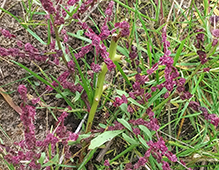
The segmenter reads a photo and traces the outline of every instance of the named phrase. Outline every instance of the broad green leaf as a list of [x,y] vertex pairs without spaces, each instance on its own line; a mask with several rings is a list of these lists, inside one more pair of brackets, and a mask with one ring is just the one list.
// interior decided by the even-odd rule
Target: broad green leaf
[[139,128],[146,134],[150,141],[151,139],[152,141],[152,136],[150,131],[147,127],[143,125],[139,125]]
[[149,148],[149,147],[146,142],[145,139],[144,139],[139,135],[138,134],[138,138],[141,143],[142,144],[143,144],[145,148]]
[[131,115],[130,114],[127,109],[128,107],[126,103],[124,103],[119,106],[122,111],[126,113],[126,115],[130,118]]
[[123,94],[127,97],[129,96],[129,94],[122,90],[120,90],[116,89],[117,95],[118,93],[121,97]]
[[96,139],[91,140],[90,147],[89,145],[88,149],[94,149],[100,146],[106,142],[111,140],[115,137],[123,132],[123,130],[116,130],[114,131],[106,131],[104,132],[100,135],[95,138]]
[[76,92],[76,95],[73,100],[73,102],[76,102],[80,97],[81,95],[82,94],[77,91]]
[[146,108],[140,104],[132,98],[128,98],[128,102],[129,101],[133,104],[138,106],[144,109]]
[[58,99],[63,98],[64,95],[65,97],[71,93],[69,91],[65,91],[60,94],[56,94],[55,97]]
[[40,161],[38,162],[42,165],[44,161],[46,156],[45,152],[43,152],[42,151],[41,156],[38,161]]
[[140,142],[138,142],[134,139],[128,136],[127,134],[123,133],[122,134],[122,138],[123,136],[124,140],[131,144],[136,145],[140,144],[138,143]]
[[126,120],[121,118],[120,120],[118,117],[117,121],[120,123],[126,128],[130,131],[132,132],[132,130],[131,126]]

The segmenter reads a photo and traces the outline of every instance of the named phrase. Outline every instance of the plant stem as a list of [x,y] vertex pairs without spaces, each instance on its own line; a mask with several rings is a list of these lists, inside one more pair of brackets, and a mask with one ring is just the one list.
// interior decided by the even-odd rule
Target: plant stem
[[[93,101],[90,111],[86,128],[86,133],[90,132],[92,125],[93,121],[100,99],[102,95],[104,82],[106,73],[107,73],[108,69],[105,63],[104,63],[101,69],[102,69],[98,76],[98,79],[97,84]],[[116,57],[115,58],[116,51],[118,40],[118,38],[114,38],[115,36],[115,34],[112,38],[111,43],[109,49],[109,58],[113,61],[115,61]]]
[[[52,15],[50,15],[51,20],[54,28],[56,39],[58,46],[59,50],[62,50],[60,39],[58,31],[58,28],[55,26],[54,19]],[[61,56],[66,66],[67,66],[67,61],[64,55],[64,54]]]

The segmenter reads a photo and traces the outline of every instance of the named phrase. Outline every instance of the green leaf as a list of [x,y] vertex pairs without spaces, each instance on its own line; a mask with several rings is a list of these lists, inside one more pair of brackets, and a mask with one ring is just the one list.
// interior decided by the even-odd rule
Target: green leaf
[[121,95],[119,96],[125,95],[127,98],[129,95],[129,94],[122,90],[120,90],[116,89],[117,94]]
[[82,93],[80,93],[77,91],[76,90],[76,95],[73,99],[72,101],[75,102],[80,98],[81,94]]
[[133,104],[138,106],[144,109],[146,108],[140,104],[132,98],[128,98],[128,102],[129,101]]
[[83,30],[78,30],[76,34],[78,36],[82,36],[84,32]]
[[[68,143],[69,146],[80,143],[82,139],[83,139],[87,138],[91,136],[90,132],[89,134],[83,134],[79,135],[77,140],[75,141],[69,140]],[[97,134],[94,135],[97,136]]]
[[90,84],[86,79],[84,76],[84,74],[83,74],[80,66],[77,61],[77,60],[74,55],[73,53],[73,49],[69,46],[70,52],[72,56],[77,68],[82,80],[82,83],[80,83],[81,85],[84,89],[85,90],[88,97],[88,100],[91,105],[93,101],[92,102],[93,97],[93,93],[92,88]]
[[59,158],[59,154],[57,154],[53,157],[54,158],[48,161],[48,162],[41,166],[44,167],[50,166],[54,164],[56,165],[58,162]]
[[115,61],[114,64],[115,64],[117,69],[118,69],[122,76],[129,85],[132,86],[131,82],[129,80],[121,67],[118,63],[118,62]]
[[128,107],[126,103],[124,103],[119,106],[122,111],[126,113],[129,118],[130,118],[130,114],[127,109]]
[[143,125],[139,125],[139,127],[147,136],[150,140],[152,140],[152,136],[150,131],[147,127]]
[[126,128],[130,131],[132,132],[132,130],[131,126],[126,120],[122,118],[120,120],[119,118],[116,120],[120,123]]
[[15,170],[14,166],[12,165],[14,164],[9,164],[3,157],[3,159],[5,163],[9,169],[10,170]]
[[142,145],[143,143],[144,147],[148,149],[149,147],[144,139],[139,135],[138,134],[138,138]]
[[178,60],[184,46],[184,44],[186,40],[185,38],[181,43],[178,49],[174,58],[174,61],[173,66],[175,66]]
[[106,131],[104,132],[100,135],[95,138],[96,139],[91,140],[90,147],[89,145],[88,149],[94,149],[100,146],[106,142],[111,140],[115,137],[123,132],[123,130],[116,130],[114,131]]
[[123,136],[124,140],[131,144],[136,145],[140,144],[138,143],[140,142],[138,142],[134,139],[128,136],[127,134],[123,133],[122,134],[122,138]]
[[41,156],[38,161],[40,161],[38,162],[42,165],[44,161],[46,156],[45,152],[43,152],[42,151]]
[[69,91],[65,91],[60,94],[56,94],[55,97],[58,99],[63,98],[64,95],[65,97],[70,94]]

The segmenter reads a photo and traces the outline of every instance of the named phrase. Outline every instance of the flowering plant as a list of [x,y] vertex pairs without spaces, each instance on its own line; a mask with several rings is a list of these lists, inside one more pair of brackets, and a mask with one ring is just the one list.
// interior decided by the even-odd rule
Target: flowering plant
[[[43,40],[9,11],[1,9],[5,12],[9,13],[37,40],[46,46],[42,51],[29,42],[21,41],[17,36],[2,28],[0,32],[7,39],[16,41],[15,47],[11,48],[0,47],[0,55],[5,58],[10,57],[11,61],[30,73],[46,86],[38,97],[29,100],[27,85],[19,85],[18,90],[22,102],[20,106],[21,110],[20,119],[23,125],[24,140],[14,142],[13,148],[4,143],[0,144],[0,149],[5,163],[9,168],[28,169],[48,169],[71,168],[82,169],[86,167],[92,169],[117,169],[119,164],[122,169],[140,169],[144,167],[148,169],[162,169],[166,170],[178,168],[191,169],[196,166],[187,160],[189,156],[195,160],[195,156],[202,159],[202,153],[210,158],[218,159],[216,154],[203,147],[208,143],[213,148],[217,134],[215,130],[219,123],[219,118],[216,112],[212,114],[210,110],[211,101],[217,102],[213,88],[207,82],[213,78],[208,73],[217,68],[217,52],[219,32],[215,27],[219,19],[212,15],[207,22],[211,23],[208,27],[202,28],[190,31],[186,38],[170,36],[169,24],[174,6],[174,2],[170,8],[166,23],[162,23],[165,18],[165,5],[160,1],[153,2],[153,7],[156,12],[155,19],[143,14],[140,9],[138,2],[132,7],[117,0],[107,2],[107,6],[96,0],[87,0],[83,1],[75,0],[61,1],[42,0],[35,4],[40,6],[44,16],[44,22],[47,22],[47,43]],[[48,106],[42,97],[52,93],[56,94],[54,99],[62,99],[66,102],[61,115],[51,114],[56,121],[46,133],[44,140],[36,138],[36,128],[35,124],[38,106]],[[60,68],[61,72],[57,78],[41,70],[43,76],[37,74],[26,66],[16,61],[19,58],[38,63]],[[187,124],[198,133],[192,136],[193,142],[189,142],[180,136],[185,119],[192,121]],[[101,8],[99,16],[103,16],[100,28],[96,25],[95,30],[87,20],[93,11],[105,6],[105,13]],[[73,113],[81,121],[73,131],[66,128],[66,122]],[[116,6],[121,6],[128,11],[130,19],[118,19]],[[71,42],[73,36],[83,41],[82,47],[74,48]],[[146,19],[160,26],[158,28],[149,30],[146,26]],[[73,23],[79,27],[77,34],[73,34],[68,26]],[[213,95],[212,100],[208,100],[203,91],[205,86],[209,87],[208,92]],[[195,55],[190,64],[181,56],[186,54]],[[191,39],[194,43],[191,48],[185,43]],[[205,141],[200,139],[203,135],[210,140]],[[196,68],[187,67],[193,64],[194,59]],[[107,152],[110,148],[114,150],[114,154]],[[199,129],[206,127],[205,134]],[[33,1],[29,1],[29,10]],[[180,43],[170,40],[177,39]],[[146,35],[139,33],[143,30]],[[217,77],[217,72],[212,75]],[[107,78],[111,74],[113,78]]]

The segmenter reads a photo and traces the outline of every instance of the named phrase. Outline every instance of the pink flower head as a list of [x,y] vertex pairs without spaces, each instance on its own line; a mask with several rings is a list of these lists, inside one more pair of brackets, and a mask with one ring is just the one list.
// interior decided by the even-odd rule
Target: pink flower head
[[112,9],[115,3],[113,2],[115,1],[110,1],[110,3],[109,3],[107,8],[105,12],[105,13],[108,17],[112,15]]
[[79,137],[78,134],[74,133],[72,133],[70,132],[68,140],[76,141],[78,138]]
[[73,60],[70,60],[67,64],[68,68],[72,71],[74,72],[75,64]]
[[8,30],[2,29],[1,32],[4,37],[9,38],[11,38],[14,37],[12,38],[17,37],[15,35],[11,34]]
[[101,70],[101,69],[100,65],[93,63],[91,65],[91,69],[96,73],[100,72]]
[[71,6],[72,6],[80,0],[70,0],[66,3]]
[[218,39],[214,39],[212,43],[212,47],[213,46],[217,45],[218,41]]
[[[196,36],[197,41],[204,42],[204,36],[206,36],[202,33],[198,33]],[[203,29],[199,29],[194,32],[204,32],[204,30]]]
[[163,170],[171,170],[170,166],[169,165],[167,162],[163,161],[163,162],[162,166]]
[[198,50],[197,53],[198,54],[201,61],[201,64],[203,64],[207,62],[207,56],[205,52],[200,50]]
[[212,30],[212,35],[217,38],[219,38],[219,29],[216,29]]
[[38,97],[33,99],[32,98],[32,102],[34,105],[37,104],[40,100],[40,98]]
[[112,69],[116,67],[115,65],[110,58],[106,58],[104,61],[107,66],[108,70],[111,71],[112,71]]
[[27,90],[25,86],[26,85],[19,85],[18,90],[18,91],[21,96],[22,100],[24,100],[25,103],[27,100],[27,95],[26,97],[27,93]]
[[50,14],[54,14],[55,12],[55,8],[53,6],[53,2],[52,4],[51,0],[40,0],[44,9]]
[[214,16],[216,15],[212,16],[209,18],[209,20],[211,25],[213,26],[217,25],[217,23],[219,20],[219,16]]
[[200,107],[199,103],[198,103],[194,101],[190,101],[189,105],[188,106],[192,108],[194,110],[198,112],[200,108]]
[[108,160],[105,160],[104,162],[104,166],[110,166],[110,164]]
[[133,132],[136,136],[140,134],[140,132],[139,128],[132,128]]

